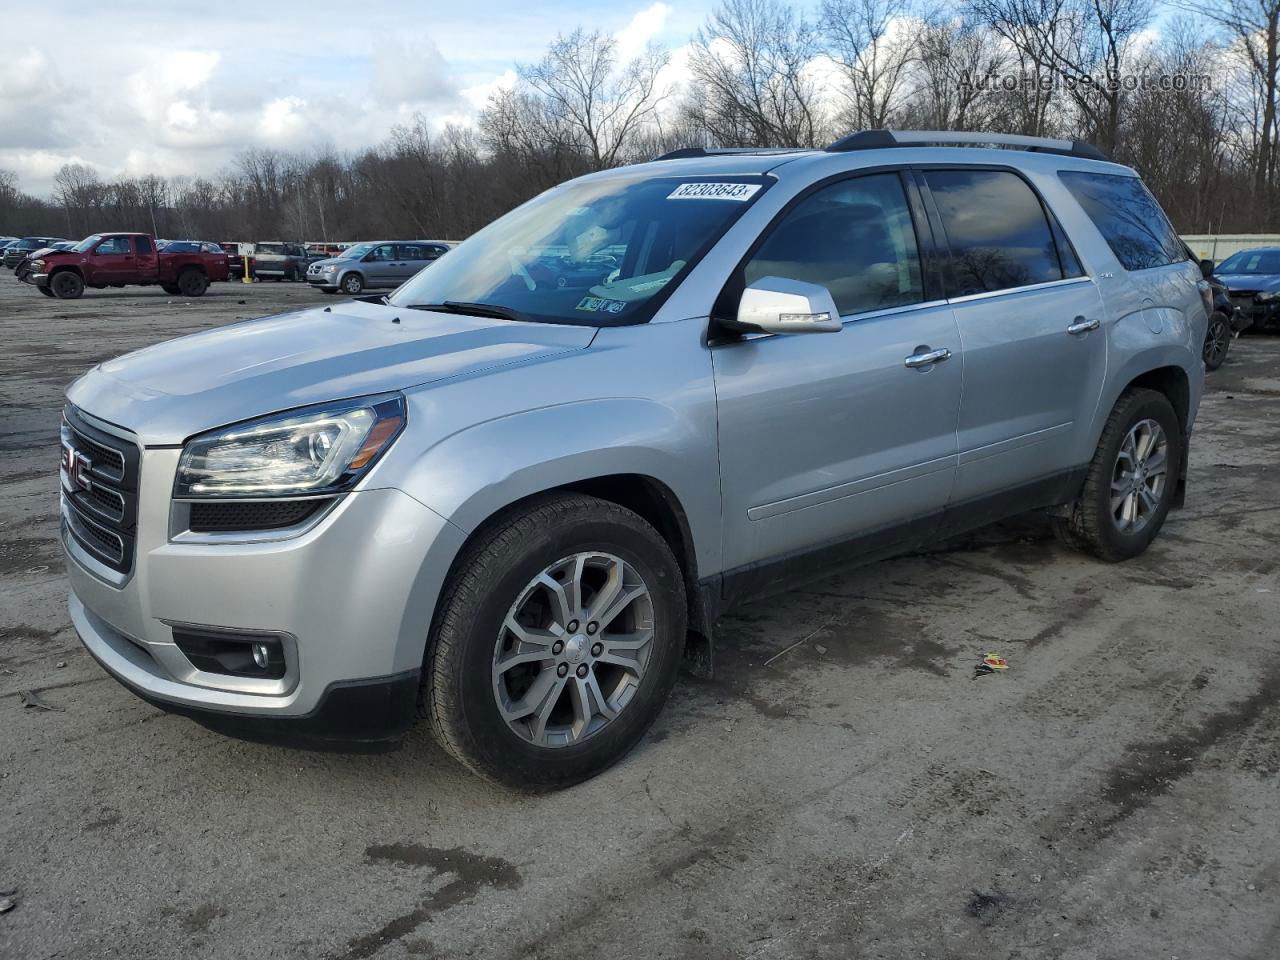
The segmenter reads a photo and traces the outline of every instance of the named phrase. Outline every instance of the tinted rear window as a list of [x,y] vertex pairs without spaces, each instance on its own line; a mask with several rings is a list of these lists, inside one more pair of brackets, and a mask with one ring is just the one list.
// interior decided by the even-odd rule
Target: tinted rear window
[[1003,170],[929,170],[924,175],[942,220],[949,248],[953,295],[959,296],[1012,288],[1063,279],[1063,271],[1050,225],[1038,197],[1018,175]]
[[1187,251],[1156,201],[1139,179],[1132,177],[1061,170],[1059,177],[1103,235],[1121,265],[1128,271],[1148,269],[1186,260]]

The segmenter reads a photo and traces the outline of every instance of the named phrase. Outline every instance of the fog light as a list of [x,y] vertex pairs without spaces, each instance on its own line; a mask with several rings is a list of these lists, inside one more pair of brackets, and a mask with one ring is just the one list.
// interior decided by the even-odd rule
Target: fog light
[[252,643],[252,654],[254,662],[258,668],[266,670],[270,662],[270,648],[264,643]]

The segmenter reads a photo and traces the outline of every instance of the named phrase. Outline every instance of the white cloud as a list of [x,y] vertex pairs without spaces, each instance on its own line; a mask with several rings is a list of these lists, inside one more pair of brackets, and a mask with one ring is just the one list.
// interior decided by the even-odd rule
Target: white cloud
[[[83,162],[107,178],[144,171],[171,176],[213,175],[232,165],[237,154],[249,148],[362,150],[384,139],[392,126],[421,113],[432,127],[473,121],[492,93],[515,84],[514,63],[536,61],[555,34],[579,26],[614,30],[623,58],[635,57],[649,43],[685,37],[713,0],[695,0],[694,5],[634,0],[619,8],[601,9],[559,0],[487,0],[482,7],[424,7],[416,0],[379,0],[377,16],[352,16],[349,3],[311,0],[306,15],[316,23],[343,23],[342,30],[286,29],[268,18],[229,17],[218,5],[183,10],[183,26],[176,50],[172,19],[108,6],[53,7],[41,13],[42,31],[0,30],[0,167],[17,172],[22,190],[45,195],[62,163]],[[677,58],[668,72],[674,84],[684,75]]]
[[518,78],[515,69],[507,69],[493,79],[463,88],[460,92],[462,97],[477,111],[485,107],[491,96],[501,91],[510,89],[516,85]]
[[635,14],[629,23],[614,35],[620,62],[626,63],[643,53],[646,46],[660,35],[667,19],[672,10],[671,6],[662,2],[656,2]]

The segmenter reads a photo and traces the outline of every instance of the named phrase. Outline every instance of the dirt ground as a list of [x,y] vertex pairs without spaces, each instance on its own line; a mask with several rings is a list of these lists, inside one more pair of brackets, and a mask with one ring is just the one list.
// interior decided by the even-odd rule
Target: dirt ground
[[[301,752],[228,740],[142,703],[107,677],[82,649],[69,622],[56,523],[57,424],[63,387],[92,363],[183,332],[323,301],[300,284],[220,285],[190,303],[148,289],[91,292],[75,303],[45,299],[1,272],[0,277],[0,851],[0,895],[16,905],[0,915],[0,957],[7,958],[492,958],[1064,958],[1274,960],[1280,952],[1280,338],[1244,337],[1209,383],[1192,450],[1189,498],[1145,557],[1109,567],[1064,550],[1034,518],[751,605],[721,626],[716,680],[682,679],[670,707],[638,750],[605,776],[561,794],[531,799],[503,793],[462,772],[419,729],[398,753],[368,756]],[[974,660],[990,650],[1009,659],[1008,672],[973,680]]]

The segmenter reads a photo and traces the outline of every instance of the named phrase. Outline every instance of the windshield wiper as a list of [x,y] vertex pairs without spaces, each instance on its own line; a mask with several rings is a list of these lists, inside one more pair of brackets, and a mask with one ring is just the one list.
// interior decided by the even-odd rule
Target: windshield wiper
[[528,315],[512,308],[497,305],[449,300],[438,304],[412,304],[409,309],[435,311],[502,319],[520,322],[534,322]]

